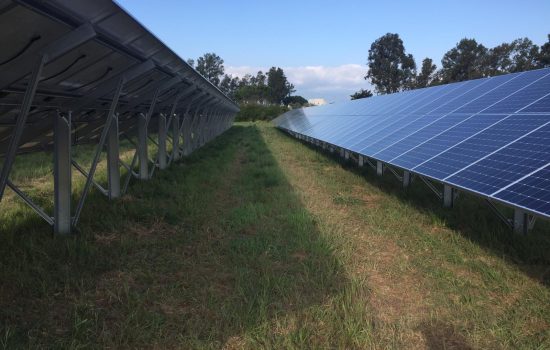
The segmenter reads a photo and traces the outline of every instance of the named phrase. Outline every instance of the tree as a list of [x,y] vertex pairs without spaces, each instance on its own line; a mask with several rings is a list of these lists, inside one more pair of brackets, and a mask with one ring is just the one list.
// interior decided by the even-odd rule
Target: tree
[[538,61],[538,65],[540,68],[549,67],[550,67],[550,33],[548,36],[548,42],[547,42],[541,46],[537,61]]
[[186,60],[187,64],[193,68],[195,68],[195,60],[190,58]]
[[267,75],[267,86],[269,90],[269,99],[271,103],[277,104],[281,104],[284,98],[291,95],[295,90],[293,84],[289,83],[282,69],[277,67],[271,67]]
[[539,65],[538,59],[539,55],[539,47],[533,43],[529,38],[522,38],[521,39],[517,39],[510,43],[504,43],[488,50],[485,60],[485,75],[492,76],[502,74],[526,71],[536,69]]
[[442,74],[443,82],[447,83],[461,81],[478,78],[483,76],[487,52],[487,48],[481,44],[478,44],[476,40],[464,38],[452,49],[445,54],[442,60]]
[[361,89],[361,90],[351,95],[351,100],[353,100],[365,98],[372,97],[373,95],[372,91],[371,90],[367,90]]
[[308,104],[308,102],[304,97],[300,96],[288,96],[283,99],[283,104],[288,106],[289,105],[293,107],[294,108],[298,108],[304,106]]
[[426,87],[432,84],[432,82],[435,78],[434,73],[436,72],[437,66],[433,62],[433,60],[429,58],[425,58],[422,62],[421,72],[417,75],[415,87],[420,88]]
[[414,78],[416,74],[416,65],[413,56],[406,53],[403,43],[398,34],[389,33],[374,41],[369,49],[368,64],[369,70],[365,78],[369,80],[374,86],[377,92],[383,94],[392,93],[408,89],[413,88],[414,84]]
[[227,95],[230,99],[235,100],[236,96],[235,95],[239,87],[240,82],[238,77],[233,77],[230,75],[225,74],[221,81],[219,87],[222,92]]
[[200,73],[214,85],[218,87],[220,83],[220,79],[224,74],[225,69],[223,64],[224,62],[222,58],[214,53],[207,53],[197,59],[197,63],[196,70]]

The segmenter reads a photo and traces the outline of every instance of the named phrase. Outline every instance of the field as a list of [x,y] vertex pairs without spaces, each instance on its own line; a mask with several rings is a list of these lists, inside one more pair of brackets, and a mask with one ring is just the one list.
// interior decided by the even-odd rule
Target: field
[[[550,348],[550,224],[541,220],[527,237],[511,233],[480,199],[461,194],[454,209],[445,209],[420,180],[404,191],[390,172],[378,178],[371,169],[361,169],[297,141],[264,122],[240,123],[202,149],[145,182],[133,181],[125,198],[111,202],[93,190],[83,211],[78,236],[53,238],[47,225],[10,193],[0,205],[0,348],[158,348],[239,349],[404,348],[409,349]],[[51,210],[51,155],[35,154],[19,157],[12,179]],[[88,162],[92,147],[79,147],[82,164]],[[75,173],[75,188],[82,188],[83,178]]]

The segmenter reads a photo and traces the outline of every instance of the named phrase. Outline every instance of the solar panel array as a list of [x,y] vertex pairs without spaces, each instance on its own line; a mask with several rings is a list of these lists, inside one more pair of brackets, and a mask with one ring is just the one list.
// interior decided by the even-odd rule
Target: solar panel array
[[201,114],[214,113],[218,116],[209,121],[210,125],[223,122],[223,128],[228,128],[239,107],[234,103],[114,2],[110,0],[90,0],[86,1],[56,0],[41,1],[31,0],[0,0],[0,119],[0,158],[6,153],[17,120],[20,116],[26,90],[39,60],[45,53],[48,60],[41,71],[37,88],[18,149],[19,153],[53,148],[53,114],[58,110],[63,112],[72,111],[73,139],[75,144],[94,142],[99,137],[112,99],[121,78],[126,78],[116,111],[119,115],[119,129],[121,134],[135,133],[137,129],[136,115],[146,113],[157,91],[156,107],[151,117],[151,130],[157,127],[156,117],[161,113],[169,114],[177,97],[180,101],[174,112],[181,115],[198,110]]
[[[0,0],[0,119],[0,202],[7,187],[13,191],[60,234],[68,234],[77,224],[89,191],[94,186],[111,199],[120,197],[125,192],[132,177],[145,180],[151,177],[156,168],[163,169],[182,155],[186,155],[229,128],[239,107],[112,0]],[[54,208],[52,216],[9,179],[16,156],[21,153],[53,149],[54,161]],[[81,167],[74,158],[71,146],[86,143],[96,144],[96,150],[89,170]],[[87,178],[74,212],[72,209],[72,166]],[[124,163],[119,156],[119,140],[123,137],[129,139],[136,147],[131,165]],[[107,153],[108,189],[93,179],[103,150]],[[158,146],[157,158],[152,160],[148,154],[149,139]],[[127,169],[126,180],[122,183],[120,173],[121,166]],[[169,157],[166,144],[171,137],[172,148]],[[155,141],[150,135],[150,131],[158,134]]]
[[279,128],[312,138],[447,184],[527,211],[550,219],[550,69],[536,70],[455,83],[362,99],[343,103],[293,110],[276,119],[275,123]]

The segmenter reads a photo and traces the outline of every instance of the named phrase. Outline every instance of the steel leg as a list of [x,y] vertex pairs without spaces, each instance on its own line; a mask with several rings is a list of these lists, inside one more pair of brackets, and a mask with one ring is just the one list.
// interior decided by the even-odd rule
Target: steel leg
[[71,161],[71,129],[70,120],[60,115],[57,115],[54,122],[54,214],[54,234],[71,234],[71,196],[72,188]]
[[384,164],[382,162],[378,161],[376,163],[376,168],[377,174],[378,176],[382,176],[384,171]]
[[163,114],[159,115],[158,139],[158,159],[159,169],[165,169],[167,164],[166,149],[167,129],[166,118]]
[[405,188],[409,187],[411,180],[411,173],[408,171],[404,171],[403,176],[403,187]]
[[149,180],[149,167],[148,169],[149,161],[148,157],[147,130],[147,120],[146,116],[140,115],[138,117],[138,142],[137,146],[138,150],[139,166],[139,178],[142,180]]
[[118,119],[115,115],[112,120],[107,142],[107,161],[108,183],[108,194],[110,199],[119,198],[121,194],[120,185],[120,175],[119,152],[119,136]]
[[454,201],[454,190],[451,186],[447,185],[444,185],[443,194],[443,205],[444,207],[449,208],[453,207]]

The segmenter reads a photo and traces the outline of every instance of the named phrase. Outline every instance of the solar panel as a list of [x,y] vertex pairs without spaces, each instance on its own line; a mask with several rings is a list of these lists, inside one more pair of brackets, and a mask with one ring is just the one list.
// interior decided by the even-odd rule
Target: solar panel
[[359,100],[325,106],[311,107],[289,112],[277,118],[274,122],[279,128],[316,139],[325,143],[417,174],[455,188],[478,194],[488,199],[506,204],[546,218],[550,218],[550,68],[504,75],[373,97]]
[[[93,185],[112,199],[119,195],[119,178],[118,137],[136,138],[136,154],[131,165],[121,163],[128,171],[129,176],[134,176],[134,166],[139,163],[138,178],[145,179],[157,168],[162,169],[173,160],[198,148],[230,127],[239,107],[112,0],[85,0],[81,1],[61,0],[0,0],[0,124],[0,200],[6,187],[10,187],[32,208],[59,232],[68,233],[71,225],[76,225],[89,188]],[[8,179],[16,154],[54,149],[55,208],[53,217],[46,213]],[[71,157],[70,146],[95,142],[98,146],[91,169],[86,173]],[[72,165],[87,177],[86,185],[72,218],[70,207],[70,170]],[[107,148],[109,187],[104,189],[93,180],[96,165],[103,148]],[[156,160],[150,161],[147,152],[148,133],[157,133],[159,149]],[[167,137],[172,137],[173,150],[168,158],[165,147]],[[149,171],[149,162],[154,163]]]

